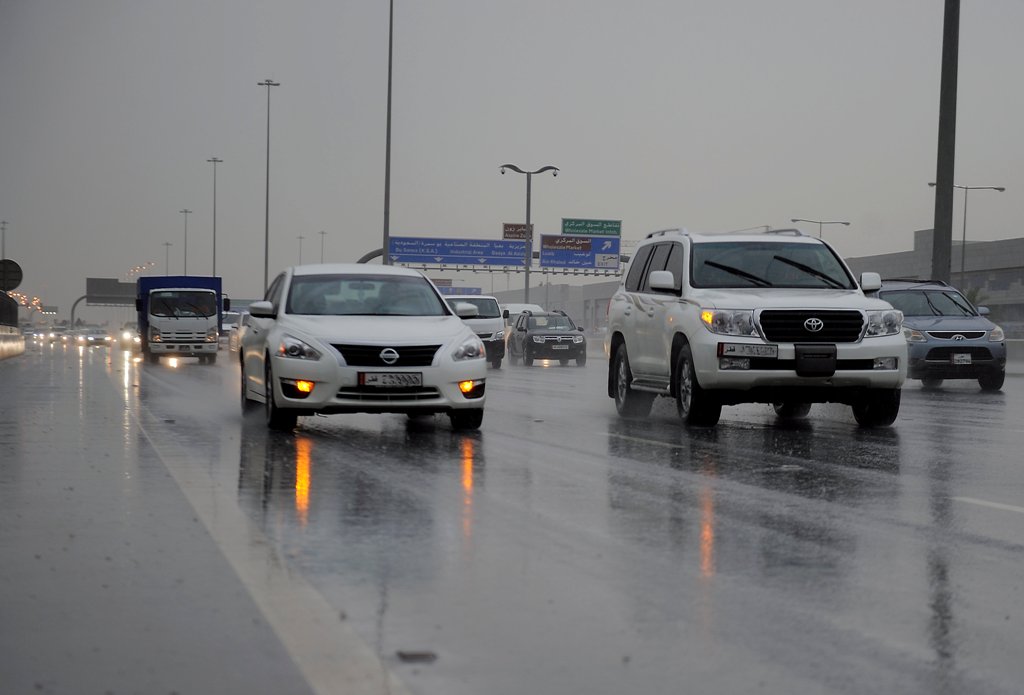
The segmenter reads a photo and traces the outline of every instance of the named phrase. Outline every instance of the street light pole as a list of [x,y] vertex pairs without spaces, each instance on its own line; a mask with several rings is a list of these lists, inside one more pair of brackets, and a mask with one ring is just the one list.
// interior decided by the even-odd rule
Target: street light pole
[[823,225],[832,224],[840,224],[848,227],[851,223],[847,221],[827,221],[813,220],[798,218],[792,218],[790,222],[796,223],[801,222],[818,224],[819,228],[819,239],[822,238],[822,229]]
[[264,270],[264,291],[265,293],[269,285],[269,186],[270,138],[270,88],[281,84],[267,79],[257,85],[267,87],[267,125],[266,148],[266,180],[265,203],[265,247]]
[[213,244],[212,261],[212,276],[216,276],[216,234],[217,212],[217,164],[224,160],[214,157],[205,161],[213,164],[213,216],[212,239]]
[[192,211],[187,209],[182,209],[180,212],[184,214],[184,254],[183,275],[188,275],[187,270],[187,227],[188,215],[192,213]]
[[302,265],[302,243],[305,237],[302,235],[298,235],[297,238],[299,242],[298,249],[298,265]]
[[[953,184],[953,188],[964,190],[964,201],[963,224],[961,250],[960,289],[965,290],[965,271],[966,239],[967,213],[968,194],[970,190],[993,190],[999,192],[1004,192],[1006,187],[998,186],[970,186]],[[929,182],[929,187],[936,187],[936,182]]]
[[322,230],[319,233],[321,237],[320,263],[322,264],[324,261],[324,244],[326,232]]
[[6,259],[5,247],[6,235],[6,227],[8,223],[5,221],[0,221],[0,260]]
[[171,242],[162,242],[165,247],[165,275],[169,275],[169,249],[172,244]]
[[390,266],[390,194],[391,162],[391,132],[392,110],[392,77],[394,0],[390,0],[389,5],[388,61],[387,78],[386,134],[384,197],[383,235],[382,244],[382,263]]
[[513,164],[505,164],[500,166],[500,173],[504,175],[506,169],[525,175],[527,179],[526,212],[526,226],[527,240],[525,254],[525,272],[524,303],[529,303],[529,294],[530,288],[529,277],[533,254],[532,248],[533,238],[531,223],[531,204],[532,176],[551,170],[553,178],[558,176],[559,169],[551,164],[532,171],[526,171]]

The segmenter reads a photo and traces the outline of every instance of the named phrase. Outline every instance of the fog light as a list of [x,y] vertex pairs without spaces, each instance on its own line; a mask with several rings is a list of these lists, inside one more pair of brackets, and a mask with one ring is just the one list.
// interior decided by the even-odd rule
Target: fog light
[[465,394],[470,393],[473,389],[475,385],[475,382],[471,380],[467,381],[463,381],[458,384],[461,392]]
[[873,369],[878,370],[896,370],[898,367],[898,357],[880,357],[874,359]]
[[302,380],[297,380],[295,384],[298,391],[302,392],[307,394],[312,392],[314,386],[314,382],[310,381]]
[[722,370],[750,370],[750,358],[726,357],[721,357],[719,360],[719,368]]
[[291,379],[281,379],[281,390],[283,395],[288,398],[297,399],[303,399],[309,396],[315,388],[315,381]]

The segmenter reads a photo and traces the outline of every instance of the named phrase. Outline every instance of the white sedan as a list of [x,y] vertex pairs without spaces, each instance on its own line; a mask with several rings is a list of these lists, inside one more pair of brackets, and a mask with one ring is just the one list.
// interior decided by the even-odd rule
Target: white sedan
[[420,272],[400,267],[358,264],[329,264],[293,267],[281,273],[270,285],[265,300],[249,305],[249,326],[241,338],[241,400],[243,412],[263,402],[267,424],[272,429],[291,430],[300,415],[365,412],[374,413],[403,413],[414,416],[446,412],[454,430],[478,429],[483,419],[487,365],[484,344],[462,320],[477,314],[475,306],[457,303],[454,313],[431,282]]

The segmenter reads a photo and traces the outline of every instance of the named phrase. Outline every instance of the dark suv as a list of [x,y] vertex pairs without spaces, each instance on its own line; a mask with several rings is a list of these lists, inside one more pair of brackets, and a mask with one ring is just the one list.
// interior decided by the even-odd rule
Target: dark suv
[[538,312],[525,311],[517,317],[508,338],[508,356],[512,365],[516,365],[521,358],[524,365],[531,366],[535,359],[557,359],[563,366],[568,364],[571,359],[575,359],[577,366],[585,366],[587,357],[587,346],[582,327],[577,327],[564,311]]
[[1006,345],[1003,330],[987,318],[989,312],[986,307],[976,307],[955,288],[942,281],[926,280],[888,280],[883,281],[877,295],[904,314],[904,331],[909,350],[908,378],[921,380],[926,388],[936,388],[946,379],[977,379],[982,390],[1000,390],[1005,379]]

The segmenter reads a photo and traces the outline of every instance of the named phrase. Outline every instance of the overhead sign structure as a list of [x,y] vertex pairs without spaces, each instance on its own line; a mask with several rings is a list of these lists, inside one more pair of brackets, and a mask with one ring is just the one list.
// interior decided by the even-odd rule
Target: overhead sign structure
[[135,283],[122,282],[115,278],[86,278],[86,303],[91,306],[133,306],[135,302],[136,290]]
[[530,232],[534,231],[531,223],[528,230],[526,223],[503,223],[503,239],[509,239],[526,240],[531,238]]
[[557,268],[596,269],[617,270],[619,266],[620,239],[615,237],[568,235],[541,235],[540,267]]
[[418,265],[467,265],[517,267],[524,267],[527,241],[511,240],[458,239],[406,237],[390,237],[388,253],[390,261],[395,264]]
[[562,218],[562,235],[569,235],[621,236],[621,220],[603,220],[568,218]]

